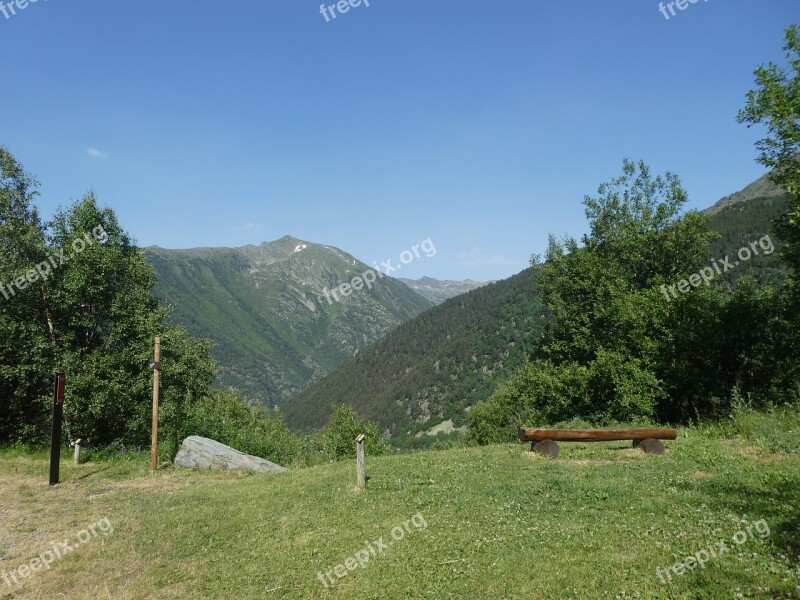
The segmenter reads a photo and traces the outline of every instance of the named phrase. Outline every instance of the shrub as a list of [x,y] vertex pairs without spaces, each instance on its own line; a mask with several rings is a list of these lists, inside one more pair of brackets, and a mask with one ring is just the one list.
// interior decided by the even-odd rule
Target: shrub
[[335,407],[333,412],[325,427],[318,436],[317,443],[318,447],[328,460],[338,460],[350,457],[355,457],[355,438],[360,434],[365,434],[365,449],[369,454],[378,455],[390,452],[390,446],[380,433],[375,423],[369,423],[362,419],[351,406],[343,404]]
[[[291,463],[297,459],[300,452],[300,439],[289,430],[284,421],[283,416],[278,410],[272,411],[264,408],[252,409],[239,394],[214,389],[211,395],[189,406],[184,420],[178,425],[164,431],[164,452],[170,459],[175,456],[183,439],[191,435],[197,435],[210,438],[232,447],[240,451],[267,459],[283,465]],[[165,421],[170,422],[169,415],[162,415]]]

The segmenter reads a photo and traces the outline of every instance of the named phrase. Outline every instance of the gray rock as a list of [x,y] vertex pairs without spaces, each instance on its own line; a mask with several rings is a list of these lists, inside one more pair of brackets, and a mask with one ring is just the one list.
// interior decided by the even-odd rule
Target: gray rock
[[175,458],[174,464],[179,467],[190,468],[226,470],[240,470],[257,473],[271,473],[286,472],[285,468],[269,461],[255,456],[245,454],[241,452],[214,440],[198,436],[189,436],[183,442],[181,448]]

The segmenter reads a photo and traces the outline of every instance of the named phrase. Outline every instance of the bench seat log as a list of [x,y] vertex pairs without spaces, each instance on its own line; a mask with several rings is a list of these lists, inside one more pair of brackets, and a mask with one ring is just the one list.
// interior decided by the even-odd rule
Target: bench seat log
[[655,439],[676,440],[678,433],[677,429],[659,428],[640,428],[626,429],[590,430],[549,429],[527,428],[519,427],[519,440],[526,442],[538,442],[546,440],[556,441],[588,442]]

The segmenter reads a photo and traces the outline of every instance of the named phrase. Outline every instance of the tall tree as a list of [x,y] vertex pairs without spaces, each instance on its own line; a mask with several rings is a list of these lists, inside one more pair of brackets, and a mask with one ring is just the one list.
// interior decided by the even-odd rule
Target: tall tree
[[167,313],[150,294],[156,281],[141,252],[120,225],[112,209],[98,206],[93,193],[58,213],[46,227],[41,223],[31,201],[35,194],[35,180],[26,175],[7,150],[2,149],[3,180],[0,185],[0,280],[19,282],[0,307],[0,413],[4,417],[0,429],[0,441],[37,442],[46,435],[47,406],[53,371],[65,371],[68,381],[65,411],[67,434],[100,446],[115,440],[137,445],[148,439],[152,342],[156,335],[163,336],[163,357],[164,411],[171,425],[178,423],[190,405],[208,392],[216,372],[208,341],[190,339],[184,330],[167,325]]
[[20,300],[20,285],[30,286],[25,276],[31,267],[44,261],[47,255],[47,242],[43,227],[33,201],[38,194],[38,182],[26,172],[5,147],[0,147],[0,441],[35,439],[41,435],[47,413],[42,403],[33,401],[45,386],[42,374],[47,372],[53,356],[53,348],[45,334],[49,317],[42,287],[38,284],[27,290],[26,299]]
[[765,125],[768,131],[766,136],[757,142],[756,146],[760,153],[757,161],[772,170],[771,179],[790,194],[789,208],[777,225],[778,232],[784,243],[783,256],[793,270],[795,279],[800,278],[800,27],[792,25],[785,32],[785,50],[788,67],[784,68],[772,63],[759,66],[754,72],[757,88],[748,92],[746,105],[738,114],[738,121],[750,125]]

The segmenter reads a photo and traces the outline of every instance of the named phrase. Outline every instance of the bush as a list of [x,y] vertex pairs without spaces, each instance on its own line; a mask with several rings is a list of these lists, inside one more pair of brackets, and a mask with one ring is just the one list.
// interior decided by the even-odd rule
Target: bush
[[317,438],[317,447],[328,460],[336,460],[355,457],[355,438],[360,434],[365,434],[365,450],[372,455],[386,454],[391,451],[391,447],[378,430],[377,426],[362,419],[351,406],[343,404],[335,407],[333,412],[328,422]]
[[619,353],[601,350],[587,368],[571,361],[556,365],[548,361],[539,361],[531,364],[500,389],[487,401],[476,405],[470,412],[469,440],[474,443],[483,444],[514,441],[519,426],[545,427],[581,419],[592,425],[609,424],[621,422],[635,423],[651,420],[657,404],[665,395],[657,378],[636,360],[627,359]]
[[657,404],[666,398],[660,382],[654,374],[642,367],[640,361],[626,357],[619,353],[601,350],[595,360],[591,363],[589,379],[589,393],[590,407],[585,411],[577,412],[575,416],[581,416],[598,423],[651,421],[654,417]]
[[490,397],[488,401],[477,404],[470,412],[469,441],[481,444],[515,441],[518,426],[540,426],[559,421],[569,420],[590,406],[588,399],[589,371],[573,362],[557,366],[548,361],[540,361],[530,364]]
[[[252,409],[239,394],[214,389],[211,395],[187,407],[185,419],[181,423],[164,431],[163,453],[171,459],[177,454],[182,440],[191,435],[197,435],[213,439],[245,453],[264,458],[282,465],[290,464],[299,458],[300,450],[300,439],[289,430],[284,421],[283,416],[278,410],[272,411],[264,408]],[[171,422],[170,414],[162,414],[164,421]]]

